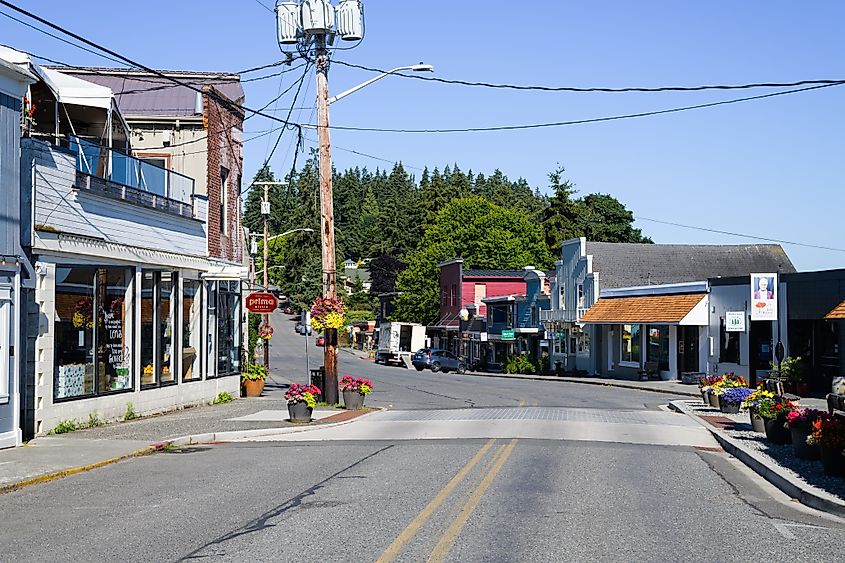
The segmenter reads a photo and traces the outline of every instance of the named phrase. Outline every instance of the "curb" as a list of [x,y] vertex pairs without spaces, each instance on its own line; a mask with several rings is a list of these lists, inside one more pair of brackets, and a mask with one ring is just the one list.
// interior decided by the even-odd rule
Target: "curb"
[[38,476],[1,486],[0,487],[0,495],[15,491],[26,487],[51,481],[99,468],[129,459],[152,454],[162,450],[167,446],[167,442],[157,443],[124,455],[111,458],[82,466],[75,467]]
[[13,483],[0,486],[0,495],[15,491],[30,486],[93,470],[125,460],[148,455],[162,451],[169,447],[175,447],[204,444],[272,435],[297,433],[317,428],[326,428],[346,425],[372,414],[386,410],[382,407],[371,407],[370,411],[349,420],[335,423],[307,425],[296,427],[271,428],[239,431],[228,431],[184,436],[158,442],[130,453],[85,465],[48,473]]
[[744,447],[738,442],[710,424],[692,412],[680,401],[672,401],[669,406],[678,412],[685,414],[709,430],[725,451],[737,458],[754,471],[784,493],[805,505],[841,517],[845,517],[845,503],[826,492],[791,476],[779,472],[780,466],[761,455]]
[[691,397],[700,397],[700,393],[678,389],[660,389],[656,388],[639,386],[622,381],[602,379],[578,378],[571,378],[552,376],[536,376],[520,374],[497,374],[477,372],[466,372],[466,375],[506,379],[532,380],[539,381],[551,381],[621,388],[642,391],[658,393]]
[[298,427],[287,427],[234,431],[228,431],[182,436],[161,443],[161,447],[172,446],[185,446],[245,439],[275,435],[293,434],[312,430],[316,428],[330,428],[349,424],[386,409],[382,407],[371,407],[370,411],[346,421],[325,424],[305,425]]

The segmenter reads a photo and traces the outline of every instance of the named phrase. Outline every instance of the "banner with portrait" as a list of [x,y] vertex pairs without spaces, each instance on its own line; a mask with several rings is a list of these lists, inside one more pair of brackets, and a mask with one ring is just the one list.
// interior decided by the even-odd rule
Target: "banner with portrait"
[[776,321],[778,318],[778,273],[762,273],[756,274],[752,273],[750,276],[751,282],[751,321]]

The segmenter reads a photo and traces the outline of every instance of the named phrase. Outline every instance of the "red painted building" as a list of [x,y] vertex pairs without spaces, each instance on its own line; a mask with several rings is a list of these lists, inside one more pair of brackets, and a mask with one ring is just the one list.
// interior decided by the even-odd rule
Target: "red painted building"
[[[432,340],[432,347],[446,349],[460,355],[466,355],[469,349],[461,342],[480,338],[485,331],[486,306],[481,300],[485,298],[512,295],[523,295],[525,291],[524,269],[516,270],[497,270],[463,269],[463,259],[460,258],[438,264],[440,271],[440,313],[437,321],[428,327],[428,333]],[[471,310],[474,305],[475,317],[464,326],[463,339],[459,333],[461,309],[466,308]]]

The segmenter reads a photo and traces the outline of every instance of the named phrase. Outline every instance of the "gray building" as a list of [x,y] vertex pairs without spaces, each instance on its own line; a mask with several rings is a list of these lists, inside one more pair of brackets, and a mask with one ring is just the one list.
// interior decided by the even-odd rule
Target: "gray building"
[[[664,356],[670,347],[676,348],[672,357],[683,354],[682,367],[676,360],[674,368],[659,369],[663,378],[677,377],[678,371],[703,371],[706,358],[699,349],[705,344],[702,328],[707,326],[688,325],[682,330],[678,328],[685,316],[644,316],[638,321],[630,314],[617,317],[627,321],[615,323],[612,316],[595,317],[588,325],[580,321],[608,290],[607,299],[632,298],[628,303],[643,303],[641,298],[656,293],[647,288],[696,282],[703,285],[710,278],[746,275],[752,272],[795,272],[794,267],[780,245],[714,245],[634,244],[590,242],[580,238],[563,242],[561,259],[557,263],[552,290],[552,308],[540,314],[550,341],[552,361],[560,361],[566,370],[580,370],[596,374],[634,376],[648,363],[649,335],[653,335]],[[688,300],[667,297],[645,300],[658,311]],[[701,293],[701,288],[677,287],[660,290],[665,294]],[[700,302],[696,301],[687,313]]]
[[20,224],[20,154],[21,114],[28,85],[35,81],[35,77],[23,69],[4,59],[0,52],[0,195],[0,207],[3,211],[0,215],[0,448],[12,447],[20,444],[22,435],[20,425],[20,385],[25,355],[21,354],[24,315],[27,286],[31,286],[33,278],[31,266],[21,247]]

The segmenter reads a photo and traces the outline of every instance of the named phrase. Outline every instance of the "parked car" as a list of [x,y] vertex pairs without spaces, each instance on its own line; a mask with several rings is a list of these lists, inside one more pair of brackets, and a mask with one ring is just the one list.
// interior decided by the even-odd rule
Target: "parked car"
[[442,372],[454,371],[462,375],[466,370],[466,366],[463,360],[447,350],[424,348],[417,351],[412,358],[412,363],[418,372],[428,368],[435,372],[444,371]]
[[325,338],[324,336],[321,336],[317,337],[315,342],[316,346],[320,347],[325,346]]
[[287,306],[283,308],[283,313],[289,315],[293,315],[294,313],[293,307]]
[[295,332],[304,336],[307,328],[307,334],[309,337],[312,333],[312,328],[309,326],[307,327],[300,322],[298,322],[295,327]]

